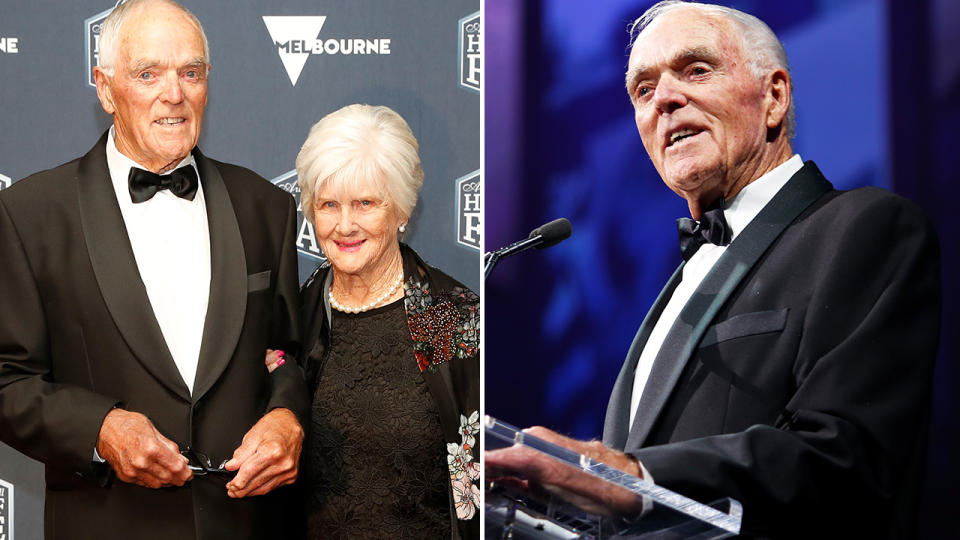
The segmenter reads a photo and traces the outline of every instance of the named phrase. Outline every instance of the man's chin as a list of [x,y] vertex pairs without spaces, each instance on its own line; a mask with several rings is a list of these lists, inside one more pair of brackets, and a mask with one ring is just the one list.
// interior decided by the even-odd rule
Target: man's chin
[[151,133],[150,141],[152,139],[153,146],[158,152],[158,154],[169,155],[180,152],[186,148],[188,152],[193,146],[198,137],[182,128],[169,130],[162,127]]
[[706,185],[711,183],[712,179],[716,178],[719,173],[718,168],[706,166],[702,163],[685,160],[685,162],[676,164],[668,168],[663,176],[664,182],[674,191],[684,197],[688,194],[702,191]]
[[193,147],[194,146],[184,142],[178,142],[177,144],[171,145],[164,145],[159,147],[159,151],[156,152],[157,157],[157,161],[161,162],[166,165],[175,165],[189,154]]

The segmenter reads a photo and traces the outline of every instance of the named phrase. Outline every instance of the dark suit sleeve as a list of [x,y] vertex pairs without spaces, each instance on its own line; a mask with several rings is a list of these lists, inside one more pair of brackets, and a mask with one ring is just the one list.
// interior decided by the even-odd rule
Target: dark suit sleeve
[[[918,475],[928,414],[930,387],[940,325],[940,274],[938,245],[928,221],[914,206],[890,196],[874,198],[865,206],[827,226],[831,236],[818,241],[829,256],[813,257],[796,266],[798,274],[813,272],[817,275],[803,311],[802,333],[793,367],[795,389],[775,425],[755,425],[743,431],[654,446],[630,452],[648,468],[658,484],[704,501],[730,496],[744,504],[744,531],[778,536],[823,537],[838,519],[865,532],[880,515],[885,519],[914,494],[901,492],[911,475]],[[884,537],[900,534],[885,530]],[[781,287],[791,287],[789,279]]]
[[52,382],[51,357],[44,303],[17,229],[6,208],[0,199],[0,439],[29,456],[59,468],[83,472],[89,471],[102,420],[117,401],[78,386]]
[[300,350],[299,327],[299,280],[295,245],[297,218],[293,197],[287,196],[287,216],[282,243],[275,293],[270,338],[271,348],[283,349],[288,354],[288,363],[271,373],[271,395],[268,403],[267,410],[281,407],[288,408],[297,415],[301,425],[305,425],[309,412],[309,401],[301,359],[306,357],[306,353]]

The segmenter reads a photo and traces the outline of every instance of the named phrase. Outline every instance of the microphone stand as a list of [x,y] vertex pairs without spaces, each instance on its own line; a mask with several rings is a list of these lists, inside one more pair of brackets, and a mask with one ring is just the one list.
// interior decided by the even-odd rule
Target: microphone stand
[[484,280],[486,280],[500,260],[501,256],[497,252],[492,252],[487,254],[485,258]]
[[492,252],[488,252],[485,256],[484,280],[487,278],[502,258],[504,258],[513,254],[536,246],[543,242],[543,235],[537,235],[530,238],[524,239]]

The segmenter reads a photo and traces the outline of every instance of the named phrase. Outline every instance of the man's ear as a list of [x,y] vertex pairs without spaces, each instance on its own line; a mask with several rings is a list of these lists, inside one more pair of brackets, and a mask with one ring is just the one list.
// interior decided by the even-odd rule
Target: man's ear
[[112,95],[110,79],[99,65],[93,68],[93,73],[97,91],[97,94],[103,108],[108,114],[113,115],[116,110]]
[[781,127],[789,110],[792,98],[792,82],[788,73],[783,69],[778,68],[768,74],[765,80],[764,91],[765,89],[764,102],[766,107],[765,120],[767,129],[771,129]]

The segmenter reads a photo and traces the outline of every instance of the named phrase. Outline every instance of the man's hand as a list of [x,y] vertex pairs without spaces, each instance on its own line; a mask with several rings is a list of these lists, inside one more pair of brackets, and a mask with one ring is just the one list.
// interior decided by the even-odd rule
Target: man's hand
[[[527,447],[516,445],[508,448],[488,451],[484,454],[486,476],[489,481],[500,482],[522,488],[541,487],[590,512],[600,514],[620,513],[625,514],[638,514],[644,509],[641,497],[620,487],[613,486],[580,470],[552,459],[540,452]],[[531,427],[524,432],[587,456],[593,460],[602,462],[643,479],[643,474],[638,462],[630,456],[607,448],[598,441],[580,441],[563,436],[542,427]]]
[[150,488],[181,486],[192,478],[192,473],[188,466],[188,459],[180,454],[177,444],[164,437],[146,416],[139,413],[114,408],[107,415],[102,423],[96,447],[97,453],[111,465],[117,477],[122,481]]
[[289,409],[277,408],[264,415],[244,436],[241,446],[234,451],[233,458],[226,463],[225,469],[238,471],[237,476],[226,485],[229,498],[239,498],[266,494],[278,487],[292,483],[297,479],[299,460],[304,432],[295,416]]

